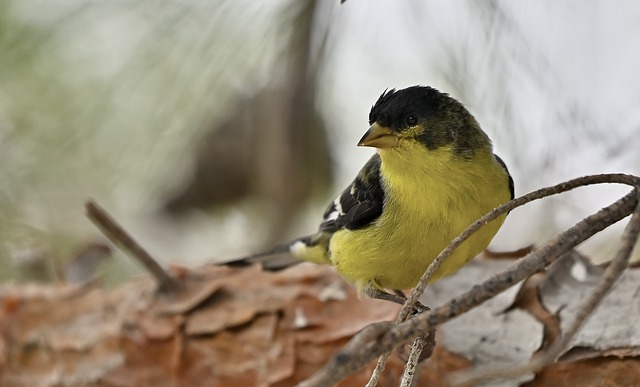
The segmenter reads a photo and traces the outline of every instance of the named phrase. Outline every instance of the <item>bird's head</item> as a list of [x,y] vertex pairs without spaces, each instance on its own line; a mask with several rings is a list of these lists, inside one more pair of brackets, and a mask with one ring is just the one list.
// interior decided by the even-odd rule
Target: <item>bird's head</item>
[[456,155],[464,157],[472,157],[477,149],[491,149],[491,144],[487,135],[483,132],[474,118],[461,103],[446,94],[430,87],[420,86],[413,86],[408,88],[400,90],[391,89],[384,92],[372,108],[369,117],[369,122],[371,126],[359,142],[358,146],[368,146],[384,149],[390,148],[401,150],[406,145],[414,145],[418,142],[432,152],[444,147],[452,150]]

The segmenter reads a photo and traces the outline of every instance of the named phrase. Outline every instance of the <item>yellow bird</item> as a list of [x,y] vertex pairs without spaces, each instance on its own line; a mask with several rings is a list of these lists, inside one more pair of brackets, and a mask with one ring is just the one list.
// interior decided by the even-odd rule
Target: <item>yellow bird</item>
[[[504,162],[493,153],[491,141],[475,119],[461,103],[431,87],[415,86],[404,89],[385,91],[372,108],[369,117],[370,127],[357,145],[377,148],[377,152],[365,165],[354,180],[327,208],[317,232],[267,252],[227,262],[230,266],[259,262],[268,270],[278,270],[302,261],[331,265],[360,292],[372,297],[402,303],[404,299],[399,290],[414,287],[428,266],[449,243],[468,226],[487,212],[513,198],[514,194],[513,181]],[[485,226],[466,241],[435,272],[432,282],[456,271],[486,248],[504,221],[506,215]]]

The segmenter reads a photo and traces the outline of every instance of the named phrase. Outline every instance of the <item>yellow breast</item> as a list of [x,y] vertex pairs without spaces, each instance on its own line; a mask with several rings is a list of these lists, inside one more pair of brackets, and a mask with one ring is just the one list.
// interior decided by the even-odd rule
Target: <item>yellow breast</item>
[[[379,151],[382,161],[381,173],[385,192],[385,201],[382,215],[370,226],[356,230],[342,230],[335,233],[330,240],[331,261],[338,271],[361,291],[371,288],[406,289],[414,286],[429,265],[451,240],[477,219],[494,208],[510,199],[507,173],[494,159],[490,150],[476,153],[472,160],[455,157],[451,149],[443,148],[433,151],[416,144],[409,150],[405,148],[400,152],[392,148]],[[504,216],[484,227],[458,248],[443,264],[433,277],[434,281],[457,270],[486,248],[504,220]]]

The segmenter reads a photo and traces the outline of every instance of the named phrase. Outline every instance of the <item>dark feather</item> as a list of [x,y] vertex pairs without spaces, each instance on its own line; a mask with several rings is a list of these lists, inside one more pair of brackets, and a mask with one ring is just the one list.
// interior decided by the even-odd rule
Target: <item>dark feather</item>
[[512,177],[509,172],[507,167],[503,160],[498,156],[495,153],[494,156],[498,162],[504,169],[506,172],[508,176],[508,182],[511,196],[511,200],[513,200],[515,196],[514,182]]
[[234,259],[225,262],[217,263],[219,264],[232,267],[245,267],[254,264],[260,264],[265,271],[278,271],[302,262],[289,253],[290,244],[285,244],[268,251],[252,255]]
[[384,191],[381,185],[380,176],[380,167],[381,161],[379,155],[375,154],[365,165],[359,173],[355,180],[346,188],[338,198],[331,203],[325,211],[322,222],[320,226],[320,231],[332,233],[337,231],[342,228],[352,230],[364,227],[368,225],[379,217],[382,212],[384,200]]

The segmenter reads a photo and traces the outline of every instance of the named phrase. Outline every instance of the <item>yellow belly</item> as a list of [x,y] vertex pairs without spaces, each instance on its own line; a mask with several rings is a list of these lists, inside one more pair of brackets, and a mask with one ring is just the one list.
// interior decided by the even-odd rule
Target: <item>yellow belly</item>
[[[378,220],[368,227],[356,230],[340,230],[332,236],[329,246],[331,262],[341,274],[361,291],[371,288],[406,289],[415,286],[427,267],[446,246],[469,225],[486,213],[509,200],[510,195],[506,173],[491,157],[474,162],[464,161],[453,162],[443,154],[443,160],[436,160],[426,168],[398,171],[382,171],[396,174],[385,182],[386,196],[383,213]],[[457,270],[485,249],[504,221],[504,216],[483,227],[457,249],[442,265],[432,278],[432,282]],[[383,166],[394,168],[393,163],[383,157]]]
[[[334,234],[330,243],[331,261],[338,271],[361,291],[370,288],[407,289],[416,285],[419,279],[433,260],[449,243],[454,238],[477,218],[465,218],[468,222],[457,222],[449,223],[446,218],[436,217],[422,223],[419,232],[406,232],[398,223],[390,223],[389,227],[397,230],[393,233],[384,232],[384,228],[363,229],[354,231],[342,230]],[[486,248],[502,223],[502,219],[490,223],[462,244],[451,256],[446,259],[432,278],[432,282],[457,270]]]

